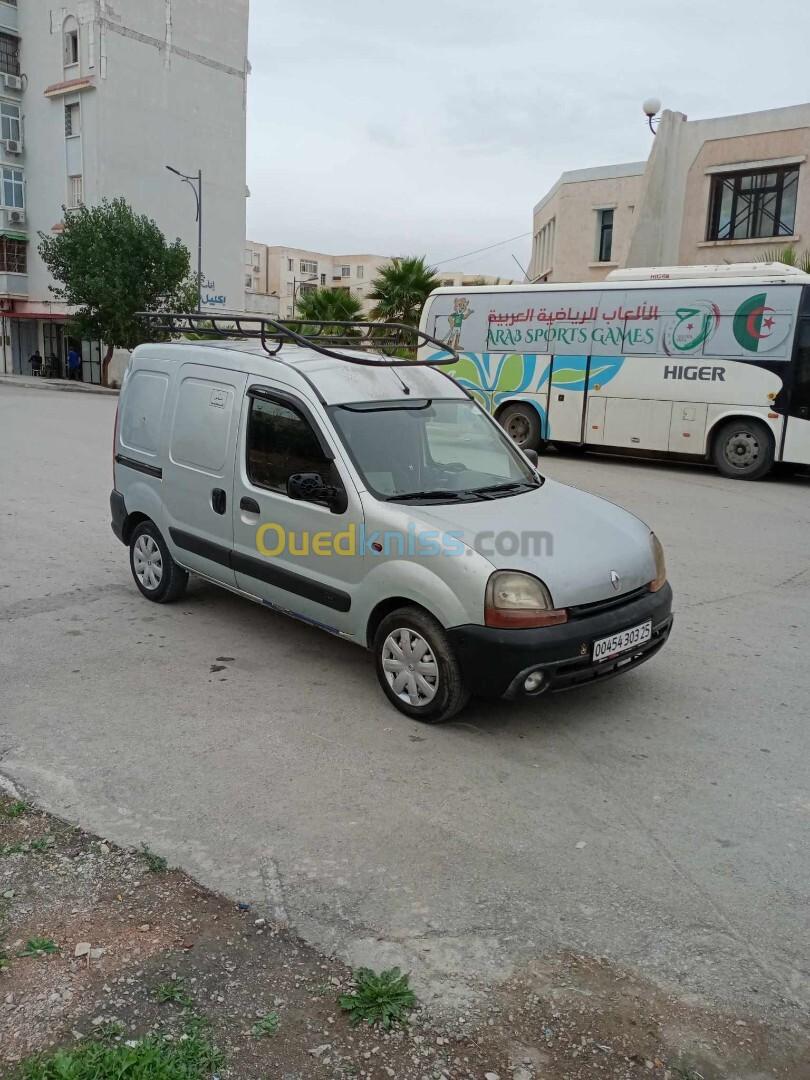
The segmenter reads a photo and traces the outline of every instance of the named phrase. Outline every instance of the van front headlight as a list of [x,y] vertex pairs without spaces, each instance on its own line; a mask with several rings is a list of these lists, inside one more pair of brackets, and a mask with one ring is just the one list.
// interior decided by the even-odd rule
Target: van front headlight
[[569,614],[563,609],[555,609],[548,588],[541,580],[529,574],[516,571],[495,571],[488,580],[485,597],[485,624],[490,627],[513,628],[539,627],[566,623]]
[[652,592],[657,592],[666,584],[667,578],[667,574],[664,551],[660,542],[655,534],[651,532],[650,539],[655,565],[655,578],[649,584],[649,590]]

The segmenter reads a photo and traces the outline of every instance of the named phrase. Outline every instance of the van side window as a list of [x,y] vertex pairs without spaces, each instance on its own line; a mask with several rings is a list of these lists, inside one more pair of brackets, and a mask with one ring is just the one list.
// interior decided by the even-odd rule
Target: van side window
[[247,470],[250,481],[258,486],[285,494],[289,475],[308,472],[320,474],[325,484],[339,483],[336,471],[330,461],[325,458],[319,442],[308,421],[294,409],[280,403],[252,398],[247,431]]

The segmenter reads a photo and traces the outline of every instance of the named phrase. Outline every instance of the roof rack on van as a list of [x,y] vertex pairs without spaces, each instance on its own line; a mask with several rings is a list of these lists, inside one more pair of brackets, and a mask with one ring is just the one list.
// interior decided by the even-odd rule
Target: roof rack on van
[[[438,366],[452,364],[459,359],[457,351],[446,343],[408,324],[370,321],[351,321],[277,320],[259,315],[144,312],[136,316],[154,332],[171,336],[193,335],[198,338],[257,339],[270,357],[276,355],[285,343],[312,349],[324,355],[347,362],[368,366]],[[441,358],[421,360],[398,357],[385,353],[387,349],[418,349],[424,346],[433,346],[442,352]],[[376,352],[376,357],[351,355],[339,350]]]

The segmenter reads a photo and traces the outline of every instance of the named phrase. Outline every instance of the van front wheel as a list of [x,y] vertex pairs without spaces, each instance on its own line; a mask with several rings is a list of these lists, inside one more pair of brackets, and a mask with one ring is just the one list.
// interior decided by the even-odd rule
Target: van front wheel
[[382,620],[375,633],[373,648],[378,679],[384,692],[395,707],[409,717],[428,723],[439,723],[450,719],[463,708],[469,698],[458,663],[441,625],[428,613],[417,607],[403,607],[391,613]]
[[185,591],[188,581],[188,572],[177,565],[173,559],[157,527],[150,521],[143,521],[135,529],[130,540],[130,564],[134,580],[141,593],[148,599],[157,603],[166,603],[178,599]]

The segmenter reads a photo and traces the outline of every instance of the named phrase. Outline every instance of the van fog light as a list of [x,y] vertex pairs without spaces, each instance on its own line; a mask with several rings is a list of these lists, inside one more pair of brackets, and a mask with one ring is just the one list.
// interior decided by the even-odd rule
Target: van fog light
[[542,672],[536,671],[528,675],[525,680],[523,686],[525,693],[532,694],[537,692],[543,687],[545,680],[545,676]]

